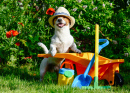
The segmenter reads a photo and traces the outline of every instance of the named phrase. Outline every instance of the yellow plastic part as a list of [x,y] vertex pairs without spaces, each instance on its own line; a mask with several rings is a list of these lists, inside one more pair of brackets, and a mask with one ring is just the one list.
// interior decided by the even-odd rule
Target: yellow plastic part
[[59,74],[58,79],[58,85],[63,85],[72,84],[72,83],[74,79],[74,75],[71,75],[73,76],[68,78],[62,74]]
[[[97,76],[98,78],[98,58],[99,46],[99,26],[100,25],[96,24],[95,29],[95,78]],[[97,82],[97,84],[98,84],[98,83]]]

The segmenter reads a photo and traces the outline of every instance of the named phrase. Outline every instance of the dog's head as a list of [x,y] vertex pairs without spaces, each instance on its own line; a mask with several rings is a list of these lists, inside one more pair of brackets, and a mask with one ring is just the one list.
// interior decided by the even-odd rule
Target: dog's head
[[53,23],[55,27],[55,28],[59,28],[60,30],[60,28],[69,27],[71,23],[70,22],[69,18],[68,18],[64,16],[58,16],[54,18]]

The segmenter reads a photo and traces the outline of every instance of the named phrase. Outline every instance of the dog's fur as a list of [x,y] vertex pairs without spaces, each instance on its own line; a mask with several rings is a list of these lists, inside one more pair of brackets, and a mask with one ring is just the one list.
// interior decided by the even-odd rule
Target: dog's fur
[[[77,53],[81,53],[82,52],[78,49],[77,48],[75,42],[74,44],[74,39],[70,33],[69,25],[71,24],[69,19],[63,16],[59,16],[55,18],[54,18],[53,22],[55,27],[55,32],[52,38],[51,39],[50,49],[48,52],[48,50],[44,44],[39,42],[38,45],[41,46],[46,54],[52,54],[50,55],[55,56],[56,53],[66,53],[70,51],[68,50],[71,50]],[[44,58],[41,63],[40,68],[40,80],[42,81],[45,74],[48,69],[49,71],[50,67],[49,67],[51,64],[51,67],[55,67],[51,69],[54,70],[57,72],[57,75],[60,67],[61,62],[62,63],[64,59],[62,58],[58,58],[50,57],[48,58]]]

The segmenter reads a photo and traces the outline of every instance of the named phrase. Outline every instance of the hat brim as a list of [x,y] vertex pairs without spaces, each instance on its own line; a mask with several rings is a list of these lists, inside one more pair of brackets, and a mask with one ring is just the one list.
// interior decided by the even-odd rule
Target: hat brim
[[[70,28],[73,27],[74,23],[75,25],[75,21],[74,17],[65,15],[61,15],[64,16],[70,19],[71,22],[70,27]],[[50,17],[49,20],[48,20],[50,25],[54,28],[55,28],[53,23],[53,19],[58,16],[62,16],[60,15],[57,15]]]

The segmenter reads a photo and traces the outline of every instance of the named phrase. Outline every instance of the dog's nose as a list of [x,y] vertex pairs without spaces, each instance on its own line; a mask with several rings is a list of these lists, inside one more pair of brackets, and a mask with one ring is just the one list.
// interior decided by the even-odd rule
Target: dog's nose
[[59,22],[60,22],[63,20],[61,19],[56,20]]

